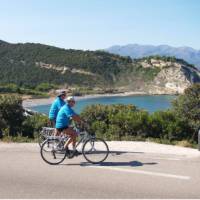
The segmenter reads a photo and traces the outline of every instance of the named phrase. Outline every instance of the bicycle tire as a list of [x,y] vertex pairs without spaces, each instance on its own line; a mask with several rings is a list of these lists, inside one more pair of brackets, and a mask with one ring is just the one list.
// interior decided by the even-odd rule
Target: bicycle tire
[[38,139],[38,143],[41,148],[43,142],[49,137],[54,135],[54,128],[48,127],[42,127],[42,128],[38,134],[38,138],[36,139]]
[[[89,162],[93,164],[98,164],[103,162],[108,157],[109,153],[109,149],[107,144],[103,139],[99,138],[89,138],[84,144],[82,149],[82,153],[85,159]],[[103,157],[99,159],[98,157],[101,153],[103,156]],[[98,148],[98,150],[96,149],[94,148]]]
[[[47,163],[51,165],[56,165],[62,163],[66,157],[66,152],[61,150],[56,149],[58,145],[61,142],[57,139],[46,139],[42,144],[40,151],[41,156],[43,160]],[[45,149],[46,148],[48,149]]]
[[38,137],[38,143],[41,149],[43,143],[47,138],[47,136],[46,138],[42,132],[39,132]]

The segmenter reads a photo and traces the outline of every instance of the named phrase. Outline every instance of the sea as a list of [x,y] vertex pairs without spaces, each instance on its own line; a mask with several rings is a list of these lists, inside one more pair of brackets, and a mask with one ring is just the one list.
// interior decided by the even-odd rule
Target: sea
[[[170,108],[172,105],[172,101],[178,96],[172,95],[154,95],[150,96],[144,95],[140,95],[138,96],[125,96],[105,97],[100,97],[83,99],[77,100],[74,109],[77,113],[81,113],[81,112],[86,106],[94,104],[101,104],[105,105],[116,104],[123,104],[127,105],[128,104],[132,104],[136,106],[141,109],[143,109],[149,112],[150,113],[152,113],[156,111],[166,110]],[[42,113],[49,115],[48,114],[51,105],[49,104],[47,105],[42,105],[31,107],[29,107],[29,109]]]

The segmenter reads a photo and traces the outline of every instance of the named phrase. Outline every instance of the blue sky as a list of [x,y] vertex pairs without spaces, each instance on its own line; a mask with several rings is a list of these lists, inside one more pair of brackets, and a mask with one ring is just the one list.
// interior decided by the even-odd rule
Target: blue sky
[[132,43],[157,45],[162,44],[166,44],[174,46],[189,46],[200,50],[200,0],[0,0],[0,39],[13,43],[24,42],[34,42],[47,44],[65,48],[84,49],[102,49],[116,44],[123,45]]

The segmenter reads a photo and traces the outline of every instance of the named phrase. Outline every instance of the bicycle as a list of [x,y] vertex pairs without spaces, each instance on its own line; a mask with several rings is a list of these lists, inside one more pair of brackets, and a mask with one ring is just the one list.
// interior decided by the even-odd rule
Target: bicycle
[[[54,136],[55,130],[55,128],[51,127],[42,127],[42,128],[39,133],[38,136],[38,143],[41,148],[42,144],[48,137],[53,136]],[[71,118],[70,120],[70,124],[72,124],[72,120]],[[74,125],[70,125],[72,126]]]
[[54,131],[55,129],[51,127],[42,127],[42,128],[38,135],[38,143],[41,148],[43,142],[49,137],[54,135]]
[[[81,130],[76,127],[75,128],[78,133],[79,131],[79,135],[80,139],[76,144],[76,149],[77,151],[81,143],[82,143],[82,147],[80,149],[84,157],[89,163],[96,164],[102,163],[108,156],[109,154],[109,149],[107,144],[103,139],[99,138],[97,138],[95,134],[89,134],[86,129]],[[80,155],[80,153],[76,155],[76,151],[73,151],[68,152],[64,149],[64,145],[65,143],[69,138],[69,136],[48,136],[47,138],[42,144],[40,151],[41,156],[43,160],[49,164],[54,165],[60,164],[64,161],[66,157],[70,158],[70,159],[76,156]]]

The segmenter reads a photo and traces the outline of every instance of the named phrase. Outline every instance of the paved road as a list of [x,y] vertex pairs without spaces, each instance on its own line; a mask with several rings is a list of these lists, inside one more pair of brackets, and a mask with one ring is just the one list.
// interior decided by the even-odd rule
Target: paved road
[[52,166],[45,163],[40,156],[37,144],[15,145],[2,145],[0,144],[0,198],[89,198],[200,198],[200,156],[188,156],[184,155],[156,153],[137,151],[122,151],[112,153],[103,165],[91,165],[85,162],[84,158],[80,156],[71,160],[67,159],[61,164],[57,166]]

